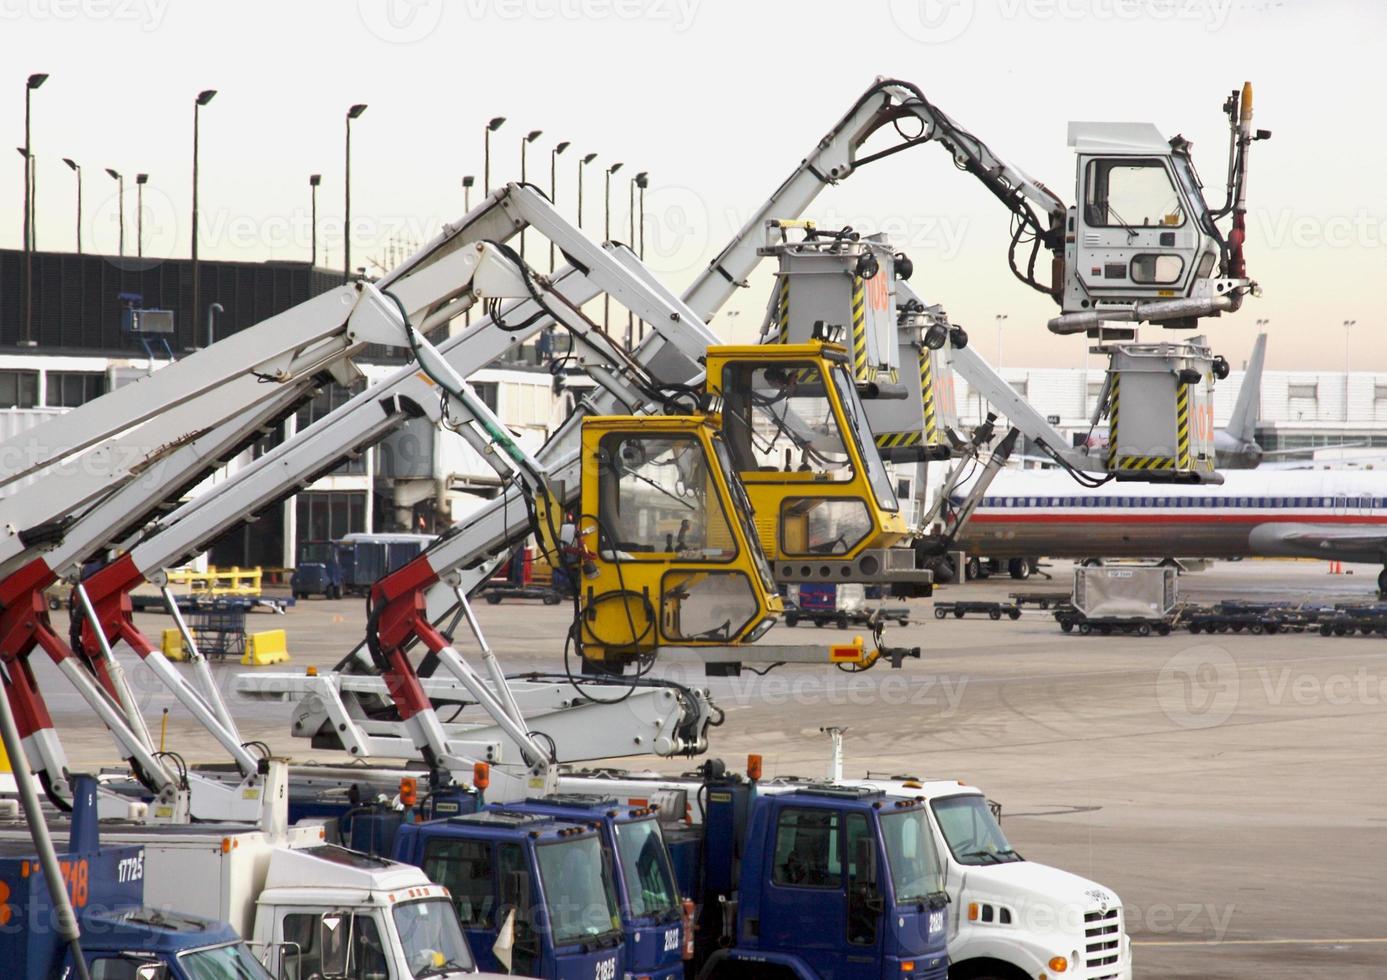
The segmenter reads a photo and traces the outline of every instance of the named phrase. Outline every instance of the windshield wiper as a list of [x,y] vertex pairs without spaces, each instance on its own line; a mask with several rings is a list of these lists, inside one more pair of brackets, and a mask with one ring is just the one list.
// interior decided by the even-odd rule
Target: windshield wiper
[[451,959],[449,959],[442,964],[431,967],[416,975],[416,979],[431,976],[443,975],[452,971],[464,971],[468,969],[465,965],[459,963]]
[[961,855],[961,858],[980,858],[985,857],[991,859],[993,863],[1004,863],[997,853],[987,850],[980,849],[967,852]]

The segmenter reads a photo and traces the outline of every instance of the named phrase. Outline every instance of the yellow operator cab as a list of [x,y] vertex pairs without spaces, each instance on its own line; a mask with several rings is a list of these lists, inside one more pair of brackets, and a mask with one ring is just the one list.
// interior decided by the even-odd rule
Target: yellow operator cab
[[779,582],[859,582],[876,580],[888,568],[887,550],[904,539],[908,530],[888,474],[877,452],[845,347],[822,341],[808,343],[709,347],[707,358],[707,384],[712,403],[723,417],[722,432],[735,469],[751,501],[758,537]]
[[616,664],[667,647],[730,647],[753,642],[769,630],[784,609],[751,521],[751,504],[734,471],[715,416],[590,417],[583,421],[582,512],[575,516],[576,537],[582,552],[579,593],[579,634],[583,656]]

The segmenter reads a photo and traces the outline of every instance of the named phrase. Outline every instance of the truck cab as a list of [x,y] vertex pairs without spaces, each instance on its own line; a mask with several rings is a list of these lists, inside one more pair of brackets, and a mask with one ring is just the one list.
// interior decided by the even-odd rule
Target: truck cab
[[346,574],[343,563],[342,547],[335,541],[314,540],[301,543],[291,579],[291,590],[294,598],[306,598],[311,595],[320,595],[330,599],[340,598],[345,590]]
[[923,796],[929,809],[935,845],[943,862],[945,885],[949,895],[948,951],[953,970],[967,976],[1073,975],[1104,980],[1131,980],[1132,960],[1121,901],[1110,889],[1075,874],[1024,859],[1011,845],[1001,827],[997,811],[979,789],[955,781],[902,779],[844,781],[849,785]]
[[559,794],[506,805],[509,809],[599,828],[604,854],[612,869],[625,939],[627,971],[630,975],[658,980],[673,980],[684,976],[683,954],[691,923],[685,923],[681,895],[660,822],[658,807],[618,804],[615,798],[583,794]]
[[621,917],[610,867],[599,832],[588,825],[570,823],[508,807],[490,807],[475,813],[400,827],[395,846],[395,859],[421,867],[428,878],[449,891],[469,943],[483,968],[557,980],[614,980],[625,975],[626,964]]
[[757,978],[813,978],[853,976],[943,978],[947,975],[946,930],[948,900],[924,802],[868,788],[814,785],[775,795],[757,795],[755,782],[733,779],[707,783],[704,876],[710,887],[703,897],[700,943],[701,978],[743,977],[753,963]]
[[444,980],[478,971],[455,914],[447,889],[426,881],[417,868],[327,844],[314,847],[276,852],[256,904],[255,945],[265,951],[266,964],[279,980],[308,980],[317,976],[349,980],[411,980],[426,975]]

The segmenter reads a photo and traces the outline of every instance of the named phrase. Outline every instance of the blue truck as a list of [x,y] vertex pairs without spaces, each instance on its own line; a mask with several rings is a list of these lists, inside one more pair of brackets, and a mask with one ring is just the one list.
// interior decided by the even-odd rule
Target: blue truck
[[[473,954],[482,968],[556,980],[620,980],[632,974],[626,965],[623,928],[610,866],[598,832],[592,826],[560,821],[544,815],[501,806],[423,823],[404,823],[399,827],[394,844],[394,859],[419,866],[431,880],[449,889]],[[501,949],[509,949],[509,964],[502,959]]]
[[[178,912],[143,907],[145,866],[142,846],[102,846],[98,837],[94,779],[85,776],[76,778],[75,804],[67,850],[58,855],[59,867],[80,928],[83,958],[93,980],[201,980],[231,976],[240,980],[272,980],[269,974],[229,925]],[[44,873],[29,841],[21,839],[0,840],[0,971],[5,977],[39,980],[75,976],[73,954],[56,927],[56,915]]]
[[394,836],[393,857],[418,866],[453,895],[467,938],[484,969],[503,967],[491,951],[499,939],[511,949],[513,973],[545,977],[619,976],[711,980],[746,977],[821,980],[825,978],[909,976],[916,980],[940,980],[947,976],[947,903],[941,866],[923,801],[870,788],[810,785],[785,793],[758,795],[756,782],[710,763],[697,796],[703,817],[701,827],[662,828],[657,808],[583,794],[563,794],[484,807],[473,813],[419,823],[403,820]]

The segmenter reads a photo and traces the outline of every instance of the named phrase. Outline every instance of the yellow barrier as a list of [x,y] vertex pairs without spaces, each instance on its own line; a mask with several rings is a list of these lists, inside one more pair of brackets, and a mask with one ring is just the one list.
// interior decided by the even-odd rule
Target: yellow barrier
[[182,635],[177,629],[164,629],[161,636],[161,650],[165,657],[171,661],[180,662],[187,659],[187,654],[183,646]]
[[245,651],[240,663],[245,666],[266,666],[288,662],[290,657],[287,651],[287,636],[283,629],[271,630],[248,634]]

